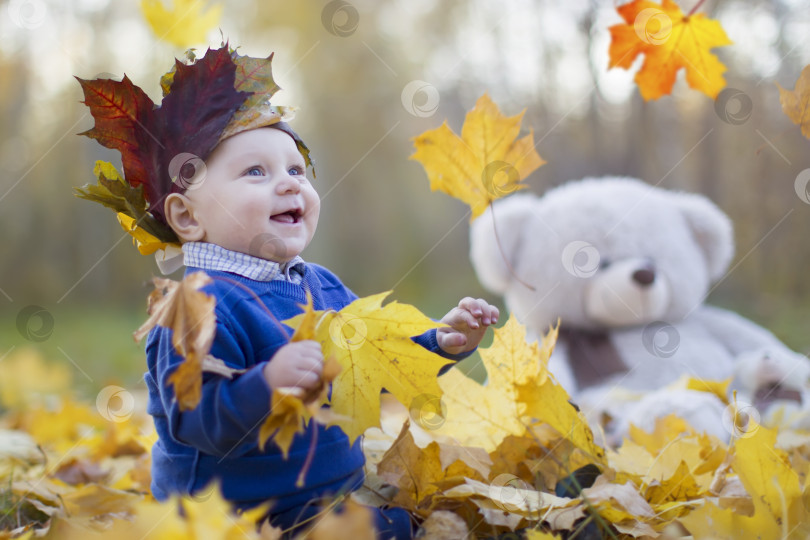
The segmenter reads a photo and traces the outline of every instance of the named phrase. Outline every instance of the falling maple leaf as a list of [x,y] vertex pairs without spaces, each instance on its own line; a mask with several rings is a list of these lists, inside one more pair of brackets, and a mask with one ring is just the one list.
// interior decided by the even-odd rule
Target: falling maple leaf
[[218,25],[223,9],[222,4],[212,4],[199,0],[170,0],[171,8],[167,9],[161,0],[141,0],[141,9],[146,20],[156,36],[160,39],[182,48],[187,48],[193,45],[206,42],[207,33]]
[[187,276],[180,282],[159,278],[153,278],[156,288],[149,296],[149,318],[134,334],[136,340],[140,341],[149,331],[157,325],[172,329],[172,341],[175,351],[185,359],[169,377],[166,383],[173,385],[175,395],[181,411],[195,409],[201,398],[204,359],[208,356],[215,335],[216,321],[214,313],[216,298],[199,290],[211,282],[211,278],[203,272],[196,272]]
[[702,92],[714,99],[725,86],[725,80],[722,75],[727,69],[715,55],[709,52],[712,48],[732,44],[719,22],[708,18],[704,14],[690,12],[685,15],[673,0],[663,0],[660,5],[648,0],[635,0],[616,8],[626,23],[610,27],[611,38],[609,67],[630,68],[639,54],[645,54],[644,63],[635,77],[643,98],[647,100],[656,99],[671,92],[678,71],[685,68],[688,85]]
[[445,122],[438,128],[427,131],[414,138],[415,153],[409,158],[419,161],[423,166],[429,178],[432,190],[440,190],[463,201],[471,207],[471,221],[478,217],[492,201],[527,186],[518,183],[545,162],[534,149],[533,132],[516,141],[524,112],[511,117],[505,117],[486,93],[478,99],[474,108],[467,113],[460,137],[455,134]]
[[[321,343],[324,358],[333,356],[341,367],[341,372],[333,381],[331,407],[339,419],[335,421],[353,441],[369,427],[380,425],[380,392],[384,388],[407,406],[420,396],[427,394],[441,396],[436,379],[438,372],[449,361],[414,342],[411,338],[442,325],[431,320],[413,306],[392,302],[382,308],[382,302],[391,291],[356,300],[338,312],[327,312],[315,331],[315,340]],[[293,328],[297,328],[303,323],[306,313],[283,322]]]
[[791,120],[795,124],[800,126],[802,134],[806,137],[810,139],[810,65],[804,67],[792,91],[784,89],[782,86],[776,83],[780,93],[780,101],[783,111]]

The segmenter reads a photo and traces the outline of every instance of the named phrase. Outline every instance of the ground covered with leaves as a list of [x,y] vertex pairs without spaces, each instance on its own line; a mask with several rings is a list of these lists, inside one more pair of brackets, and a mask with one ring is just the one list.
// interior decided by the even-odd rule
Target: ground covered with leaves
[[[473,538],[807,538],[810,533],[809,505],[810,433],[770,429],[745,418],[727,441],[694,432],[684,421],[672,416],[659,421],[653,434],[633,428],[619,449],[604,449],[594,443],[593,432],[545,367],[555,338],[553,331],[542,344],[526,344],[524,330],[513,318],[496,331],[492,346],[479,352],[489,377],[483,385],[452,369],[438,378],[441,400],[425,395],[403,407],[392,393],[382,396],[380,426],[368,429],[363,440],[368,460],[366,486],[343,504],[345,511],[325,513],[311,538],[373,537],[369,514],[352,500],[366,504],[395,504],[406,508],[425,525],[427,538],[459,538],[469,532]],[[87,538],[97,536],[120,538],[278,538],[281,531],[256,526],[257,513],[235,515],[214,487],[193,497],[159,504],[150,495],[150,449],[157,436],[144,409],[146,396],[110,385],[91,403],[72,395],[69,369],[48,361],[31,349],[13,350],[0,366],[0,396],[3,412],[0,422],[0,538]]]

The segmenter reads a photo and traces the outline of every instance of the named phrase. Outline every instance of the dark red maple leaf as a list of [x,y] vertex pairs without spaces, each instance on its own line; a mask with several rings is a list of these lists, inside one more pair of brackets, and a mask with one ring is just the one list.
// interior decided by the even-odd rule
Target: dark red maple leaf
[[170,162],[180,154],[191,154],[205,161],[216,145],[222,132],[234,113],[251,93],[237,91],[234,86],[236,68],[226,43],[221,49],[208,50],[203,58],[190,65],[176,61],[176,70],[169,94],[164,97],[160,107],[156,108],[151,100],[126,77],[120,82],[103,79],[89,81],[78,79],[84,92],[85,100],[95,120],[95,127],[81,134],[95,139],[104,146],[121,151],[125,180],[134,187],[143,184],[150,211],[160,222],[165,223],[163,201],[170,192],[183,192],[185,186],[173,183],[169,169]]
[[84,102],[90,109],[95,121],[94,128],[79,134],[95,139],[105,147],[119,150],[122,156],[123,167],[127,181],[134,187],[143,183],[148,184],[150,175],[143,160],[143,149],[149,146],[149,140],[156,137],[155,131],[154,102],[125,76],[120,82],[108,79],[84,80],[76,77],[83,90],[85,98]]

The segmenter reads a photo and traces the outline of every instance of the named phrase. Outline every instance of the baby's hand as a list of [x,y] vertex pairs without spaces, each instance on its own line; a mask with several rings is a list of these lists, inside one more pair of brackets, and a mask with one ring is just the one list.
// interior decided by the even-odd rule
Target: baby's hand
[[488,326],[497,322],[499,315],[499,310],[482,299],[475,299],[467,297],[459,302],[458,307],[452,309],[441,321],[450,326],[438,328],[436,337],[439,347],[448,354],[458,354],[469,351],[478,346]]
[[306,391],[318,386],[320,382],[324,359],[320,343],[310,340],[291,342],[279,348],[268,363],[263,367],[263,374],[269,385],[273,389],[288,387],[297,387]]

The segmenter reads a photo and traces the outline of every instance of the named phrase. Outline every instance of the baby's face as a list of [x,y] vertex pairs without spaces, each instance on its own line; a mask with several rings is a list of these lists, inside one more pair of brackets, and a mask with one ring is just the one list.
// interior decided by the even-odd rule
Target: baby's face
[[207,160],[205,176],[189,187],[185,194],[192,204],[194,216],[204,231],[203,241],[213,243],[228,249],[279,262],[285,262],[300,254],[313,238],[319,217],[320,201],[317,193],[306,177],[306,164],[293,139],[287,134],[274,128],[259,128],[234,135],[218,145]]

